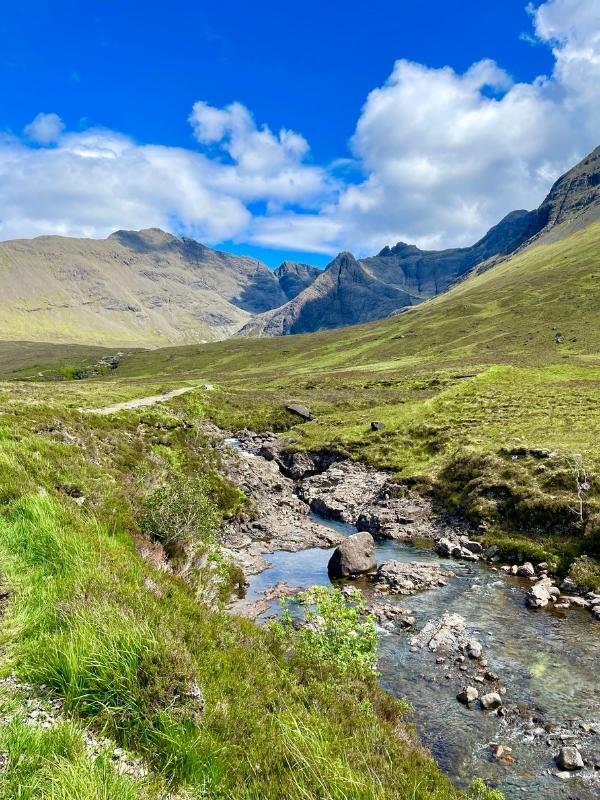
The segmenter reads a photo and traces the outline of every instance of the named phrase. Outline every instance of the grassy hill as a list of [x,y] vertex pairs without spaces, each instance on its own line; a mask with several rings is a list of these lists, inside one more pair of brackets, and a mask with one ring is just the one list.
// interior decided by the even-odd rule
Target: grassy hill
[[[177,498],[187,475],[203,476],[196,489],[211,524],[203,527],[197,545],[211,554],[219,518],[237,512],[244,499],[219,476],[219,463],[199,426],[208,417],[232,431],[245,426],[285,431],[296,447],[332,450],[392,470],[399,480],[486,525],[481,538],[497,543],[506,557],[551,559],[563,573],[573,568],[580,579],[600,589],[600,584],[600,455],[600,223],[559,242],[530,249],[409,313],[365,326],[283,339],[239,340],[130,354],[111,373],[87,380],[72,380],[110,353],[105,350],[6,343],[0,351],[0,563],[3,577],[2,672],[16,675],[19,683],[0,684],[0,714],[13,720],[0,731],[0,747],[8,759],[0,777],[0,798],[56,798],[70,800],[212,797],[225,798],[357,798],[443,800],[465,797],[448,783],[413,738],[400,706],[379,690],[369,674],[339,674],[330,664],[291,658],[278,636],[223,614],[217,599],[212,608],[195,602],[216,573],[218,598],[235,585],[235,571],[198,573],[195,586],[141,557],[136,546],[145,524],[143,508],[158,486]],[[132,410],[107,418],[78,411],[182,387],[195,389],[161,408]],[[122,775],[112,769],[115,746],[143,759],[144,774]],[[34,701],[58,717],[49,729],[21,725]],[[303,425],[284,408],[291,400],[308,404],[317,418]],[[95,762],[86,756],[90,738],[106,736],[108,743]],[[578,514],[577,479],[585,470],[590,481]],[[199,719],[191,686],[199,685],[206,705]],[[371,420],[384,421],[385,429],[373,433]]]
[[[434,493],[496,531],[495,540],[509,536],[522,548],[535,539],[545,553],[559,553],[565,568],[583,550],[600,557],[600,514],[598,484],[600,465],[600,222],[561,241],[530,248],[482,274],[474,275],[445,294],[400,316],[363,326],[275,340],[233,340],[200,347],[172,348],[130,356],[112,377],[120,382],[159,375],[175,380],[210,380],[222,389],[208,400],[206,409],[221,425],[288,428],[297,447],[331,449],[395,471],[400,479]],[[572,512],[576,487],[575,462],[595,478],[585,497],[585,521]],[[301,426],[284,411],[291,399],[309,405],[318,420]],[[384,421],[386,429],[373,434],[370,421]],[[539,455],[543,450],[556,454],[550,460]]]

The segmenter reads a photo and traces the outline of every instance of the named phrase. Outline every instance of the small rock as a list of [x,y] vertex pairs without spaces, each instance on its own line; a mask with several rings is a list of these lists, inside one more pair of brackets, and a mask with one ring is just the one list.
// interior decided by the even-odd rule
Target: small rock
[[314,418],[309,409],[302,405],[294,403],[286,406],[286,410],[300,417],[306,421],[312,421]]
[[372,421],[371,424],[371,430],[374,432],[381,430],[385,428],[385,423],[378,421]]
[[555,757],[555,761],[559,769],[563,770],[572,771],[581,769],[585,766],[581,754],[577,748],[573,746],[566,746],[568,747],[563,747]]
[[476,701],[479,697],[479,692],[475,687],[465,686],[461,690],[457,695],[457,700],[461,703],[467,705],[471,703]]
[[480,704],[483,710],[494,710],[500,708],[502,705],[502,699],[499,693],[493,692],[480,697]]

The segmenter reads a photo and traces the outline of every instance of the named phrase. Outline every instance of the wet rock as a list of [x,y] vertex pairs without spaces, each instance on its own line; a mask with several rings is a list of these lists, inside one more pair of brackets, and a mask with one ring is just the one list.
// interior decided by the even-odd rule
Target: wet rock
[[447,579],[454,574],[435,564],[416,562],[406,563],[394,560],[389,560],[380,565],[372,579],[375,583],[377,588],[399,595],[411,595],[429,589],[446,585]]
[[482,554],[483,550],[482,546],[479,542],[468,540],[461,542],[462,548],[472,553],[477,555]]
[[541,579],[528,590],[526,597],[526,603],[529,607],[536,608],[545,608],[555,594],[550,590],[554,589],[551,579],[546,577]]
[[480,704],[482,709],[487,710],[494,710],[500,708],[502,705],[502,699],[499,693],[493,692],[482,696],[480,699]]
[[372,536],[366,532],[360,532],[347,537],[335,550],[328,564],[328,574],[334,578],[346,578],[368,573],[376,568],[376,561],[374,555],[375,542]]
[[493,758],[497,761],[505,765],[509,765],[513,764],[515,759],[512,755],[512,748],[509,747],[496,742],[490,742],[490,748]]
[[468,705],[474,702],[479,698],[479,694],[478,690],[474,687],[468,686],[464,686],[457,695],[457,700],[464,705]]
[[481,658],[483,650],[481,643],[475,640],[468,640],[466,647],[467,655],[472,659],[477,659]]
[[314,418],[309,409],[305,406],[298,404],[294,403],[286,406],[286,410],[291,413],[296,415],[306,421],[312,421]]
[[499,552],[499,547],[495,545],[492,545],[485,550],[483,554],[486,559],[490,560],[498,556]]
[[411,639],[411,644],[422,647],[427,647],[432,653],[444,649],[451,652],[458,652],[463,641],[466,624],[464,618],[458,614],[446,613],[441,618],[428,621],[420,632]]
[[577,748],[573,746],[568,746],[566,747],[562,747],[558,754],[555,757],[555,761],[559,769],[569,771],[573,771],[581,769],[585,766],[581,754]]

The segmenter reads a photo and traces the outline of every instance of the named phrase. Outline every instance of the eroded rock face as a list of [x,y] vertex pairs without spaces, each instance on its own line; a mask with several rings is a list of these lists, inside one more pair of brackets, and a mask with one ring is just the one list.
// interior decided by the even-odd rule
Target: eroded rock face
[[269,566],[264,554],[279,550],[297,551],[313,547],[329,548],[341,543],[343,535],[311,520],[308,506],[296,496],[294,482],[283,475],[276,461],[256,456],[245,449],[225,444],[219,431],[220,437],[215,439],[215,445],[220,451],[224,474],[243,491],[249,501],[247,511],[227,524],[222,534],[222,543],[225,550],[246,575],[258,573]]
[[328,574],[334,578],[349,578],[370,572],[376,568],[376,561],[374,555],[375,542],[372,536],[366,532],[360,532],[346,538],[335,550],[328,564]]
[[410,595],[430,589],[446,585],[447,581],[454,574],[435,564],[416,562],[406,563],[394,560],[389,560],[380,565],[372,579],[379,590],[387,591],[393,594],[404,595]]

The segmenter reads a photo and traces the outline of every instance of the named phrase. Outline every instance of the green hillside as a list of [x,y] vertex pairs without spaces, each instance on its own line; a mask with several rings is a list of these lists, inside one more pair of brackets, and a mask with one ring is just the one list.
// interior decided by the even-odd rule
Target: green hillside
[[[422,486],[496,529],[496,538],[541,539],[549,550],[563,554],[565,566],[583,549],[600,555],[600,530],[597,483],[585,496],[585,524],[572,512],[575,481],[572,463],[579,460],[592,475],[600,475],[600,222],[564,240],[532,248],[456,286],[450,292],[400,316],[358,327],[282,339],[232,340],[200,347],[174,348],[138,354],[126,359],[112,379],[121,382],[159,375],[178,381],[202,379],[221,387],[206,402],[206,412],[231,429],[244,426],[286,428],[298,447],[332,449],[395,471],[399,478]],[[290,399],[308,404],[318,420],[302,426],[284,411]],[[558,454],[540,466],[540,459],[520,452],[545,450]],[[375,434],[369,429],[371,420],[384,421],[386,428]]]

